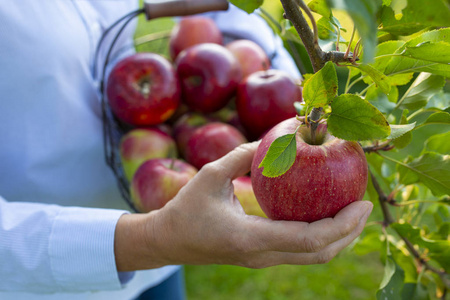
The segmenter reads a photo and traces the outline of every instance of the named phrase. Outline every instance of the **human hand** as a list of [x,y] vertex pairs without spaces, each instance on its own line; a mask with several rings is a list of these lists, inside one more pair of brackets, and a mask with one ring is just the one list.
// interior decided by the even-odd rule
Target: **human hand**
[[[328,218],[311,223],[291,221],[277,221],[255,216],[246,215],[233,192],[232,180],[245,174],[249,171],[258,142],[242,145],[217,161],[205,165],[193,179],[170,201],[161,209],[141,216],[141,226],[137,226],[142,245],[131,245],[128,249],[135,247],[139,248],[142,255],[118,263],[118,269],[122,271],[160,267],[165,265],[184,264],[224,264],[237,265],[252,268],[260,268],[283,264],[292,264],[296,265],[326,263],[355,239],[362,231],[373,205],[366,201],[357,201],[345,207],[333,218]],[[125,215],[126,220],[134,215]]]

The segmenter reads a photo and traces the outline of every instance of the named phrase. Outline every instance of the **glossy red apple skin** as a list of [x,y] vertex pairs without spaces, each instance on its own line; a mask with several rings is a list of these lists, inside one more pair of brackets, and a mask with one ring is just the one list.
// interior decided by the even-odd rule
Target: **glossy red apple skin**
[[237,178],[232,181],[234,188],[234,193],[236,197],[240,202],[246,214],[250,215],[254,215],[264,217],[266,217],[265,213],[262,210],[258,203],[252,187],[251,178],[248,176],[242,176]]
[[106,90],[109,104],[113,113],[123,122],[136,126],[146,126],[160,124],[167,120],[175,111],[179,105],[180,101],[181,90],[177,75],[173,67],[168,60],[159,55],[151,53],[137,53],[122,60],[112,69],[107,82]]
[[158,158],[146,161],[137,170],[132,180],[130,188],[132,201],[140,212],[147,212],[161,208],[176,195],[181,188],[189,182],[197,173],[197,169],[183,161],[164,158]]
[[243,39],[239,40],[236,40],[229,43],[225,47],[230,50],[237,59],[241,67],[242,73],[244,78],[253,73],[259,71],[268,70],[271,65],[270,61],[267,55],[263,49],[257,44],[250,40]]
[[217,119],[209,116],[194,112],[188,112],[179,118],[173,127],[173,136],[176,142],[177,148],[180,156],[184,158],[187,144],[192,134],[196,129],[209,123],[217,121]]
[[254,140],[260,138],[262,134],[280,122],[296,115],[296,111],[294,106],[294,102],[302,100],[302,93],[300,88],[293,79],[285,71],[271,69],[266,71],[259,71],[252,74],[245,78],[238,86],[236,98],[236,107],[241,123],[248,133],[250,139]]
[[247,142],[246,138],[235,128],[231,125],[219,122],[214,122],[205,125],[195,130],[188,141],[185,153],[187,161],[194,166],[199,169],[208,163],[216,160],[225,155],[241,144]]
[[180,53],[175,62],[175,66],[180,82],[182,89],[182,96],[183,100],[191,110],[206,113],[211,113],[217,111],[226,106],[236,92],[237,85],[242,80],[242,73],[239,65],[236,59],[231,52],[224,47],[216,44],[208,43],[193,46]]
[[163,158],[176,157],[177,153],[175,140],[168,134],[159,128],[153,127],[155,128],[137,128],[130,131],[121,138],[119,149],[123,169],[128,180],[131,181],[134,174],[140,165],[147,160],[155,158]]
[[169,42],[169,53],[172,59],[175,60],[179,53],[188,48],[194,45],[204,43],[213,43],[223,45],[223,37],[221,32],[213,20],[209,18],[201,16],[187,16],[189,17],[184,17],[176,24],[172,30]]
[[364,153],[360,145],[356,142],[340,140],[326,133],[326,124],[320,124],[317,133],[319,137],[324,135],[324,142],[320,145],[311,145],[305,142],[309,140],[310,129],[304,126],[300,128],[296,136],[297,148],[296,160],[291,168],[284,174],[278,177],[269,178],[262,175],[263,168],[258,168],[272,142],[278,137],[287,134],[292,134],[300,123],[297,119],[293,118],[284,121],[270,130],[262,140],[254,157],[251,170],[252,185],[259,204],[268,217],[275,220],[290,220],[312,222],[325,218],[334,217],[342,208],[351,203],[362,199],[366,189],[368,177],[368,168]]

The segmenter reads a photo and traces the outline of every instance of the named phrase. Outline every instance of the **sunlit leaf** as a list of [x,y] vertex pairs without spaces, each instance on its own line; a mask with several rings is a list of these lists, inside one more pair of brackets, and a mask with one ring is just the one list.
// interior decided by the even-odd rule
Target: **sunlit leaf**
[[296,138],[295,140],[296,133],[292,133],[281,136],[274,140],[270,146],[264,158],[258,167],[264,167],[262,174],[267,177],[277,177],[282,175],[288,171],[293,164],[295,160],[296,154]]
[[388,123],[382,113],[375,107],[367,101],[356,95],[352,94],[343,94],[336,98],[331,104],[332,112],[328,119],[328,130],[335,136],[342,139],[351,140],[369,140],[386,138],[390,133],[390,128]]
[[416,110],[420,108],[425,106],[430,98],[441,91],[445,83],[443,76],[432,75],[429,73],[421,73],[416,79],[400,101],[399,99],[399,107],[403,109]]
[[313,107],[322,107],[327,104],[331,102],[337,94],[338,84],[337,76],[335,68],[333,62],[327,62],[323,68],[313,75],[305,82],[303,92],[303,97],[306,105]]
[[252,13],[254,10],[258,8],[263,4],[264,0],[230,0],[231,3],[248,13]]

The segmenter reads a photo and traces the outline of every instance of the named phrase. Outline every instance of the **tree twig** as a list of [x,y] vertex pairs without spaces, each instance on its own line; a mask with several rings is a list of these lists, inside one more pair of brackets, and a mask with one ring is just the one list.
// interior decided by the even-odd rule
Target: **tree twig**
[[[403,236],[396,230],[396,232],[399,236],[404,242],[409,251],[419,263],[420,265],[424,267],[428,270],[438,274],[440,278],[446,287],[450,289],[450,281],[447,276],[450,275],[443,271],[438,269],[430,265],[426,259],[420,254],[414,246],[407,238]],[[384,192],[372,172],[369,169],[369,173],[371,177],[372,183],[379,197],[379,202],[383,213],[384,219],[383,226],[387,227],[396,221],[395,220],[389,210],[388,203],[389,200],[387,195]]]
[[331,51],[327,52],[322,51],[319,45],[314,42],[314,34],[308,24],[299,7],[298,2],[303,0],[281,0],[281,2],[285,12],[284,17],[290,20],[300,37],[310,58],[315,73],[322,68],[328,60],[337,63],[345,62],[348,63],[352,63],[351,58],[345,56],[344,52]]

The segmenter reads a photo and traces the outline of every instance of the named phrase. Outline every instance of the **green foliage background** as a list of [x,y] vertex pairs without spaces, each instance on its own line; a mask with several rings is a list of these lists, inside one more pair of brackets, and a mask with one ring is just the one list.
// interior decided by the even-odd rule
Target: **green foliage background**
[[[357,68],[336,67],[338,94],[353,93],[358,95],[340,97],[344,99],[365,98],[363,105],[367,102],[385,115],[391,126],[391,136],[402,135],[391,142],[396,146],[394,151],[366,154],[371,168],[385,193],[400,188],[393,199],[404,206],[389,208],[396,222],[383,231],[379,223],[384,218],[374,186],[370,180],[365,198],[374,202],[374,210],[361,237],[352,245],[327,264],[310,266],[280,266],[259,270],[253,270],[230,266],[185,266],[188,299],[425,299],[437,299],[437,292],[445,289],[435,273],[418,271],[417,263],[398,236],[399,233],[408,238],[422,254],[426,254],[432,267],[448,269],[450,217],[448,202],[448,160],[440,160],[449,153],[449,122],[450,89],[448,84],[450,55],[447,31],[422,35],[427,30],[450,25],[450,4],[443,0],[432,0],[426,3],[418,0],[308,0],[319,26],[319,43],[324,51],[334,50],[338,35],[342,52],[348,47],[354,23],[358,30],[351,46],[352,51],[360,35],[364,49],[361,58],[362,65]],[[307,80],[311,78],[312,68],[305,50],[292,26],[282,18],[282,8],[279,1],[266,0],[263,5],[268,22],[282,38]],[[136,33],[137,40],[155,32],[169,32],[174,24],[170,17],[147,22],[141,15]],[[136,47],[139,51],[157,52],[167,56],[167,35]],[[237,1],[231,1],[250,10],[261,5],[261,0]],[[410,133],[405,128],[395,131],[397,126],[415,123],[416,128]],[[376,33],[374,24],[382,20],[383,28]],[[335,134],[344,134],[347,128],[337,128]],[[331,16],[329,7],[336,8]],[[336,26],[348,30],[335,30]],[[406,71],[397,74],[402,68]],[[391,291],[393,296],[386,295]]]

